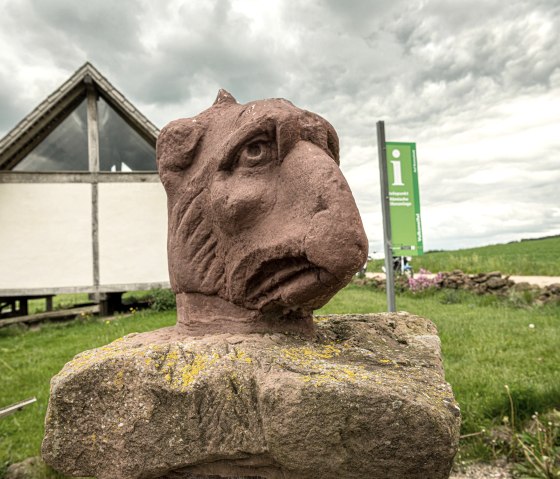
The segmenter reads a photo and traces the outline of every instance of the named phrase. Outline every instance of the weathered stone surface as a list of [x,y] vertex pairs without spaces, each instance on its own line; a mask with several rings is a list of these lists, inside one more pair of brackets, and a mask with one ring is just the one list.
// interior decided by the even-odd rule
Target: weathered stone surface
[[77,355],[52,381],[43,451],[44,460],[65,474],[103,479],[229,477],[367,479],[447,479],[458,442],[460,415],[449,385],[444,380],[437,331],[431,321],[405,313],[361,315],[335,315],[316,318],[316,336],[311,340],[292,334],[273,333],[229,334],[191,338],[181,336],[175,327],[146,334],[131,334],[106,346]]
[[283,99],[269,99],[240,104],[227,91],[221,90],[213,106],[194,117],[173,121],[161,130],[157,146],[158,170],[168,198],[168,257],[171,286],[177,295],[178,324],[185,333],[194,334],[269,332],[289,330],[313,335],[312,311],[324,305],[339,290],[347,284],[367,259],[368,243],[356,204],[349,187],[339,168],[339,146],[336,131],[326,120]]

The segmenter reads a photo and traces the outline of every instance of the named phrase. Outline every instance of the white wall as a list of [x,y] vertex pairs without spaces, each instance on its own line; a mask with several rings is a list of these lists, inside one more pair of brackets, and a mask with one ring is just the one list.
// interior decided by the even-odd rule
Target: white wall
[[167,263],[166,241],[167,237],[167,206],[165,192],[160,182],[148,182],[144,183],[99,183],[99,233],[100,279],[101,286],[115,284],[132,284],[169,282]]
[[91,213],[91,184],[55,183],[50,184],[38,183],[0,183],[0,294],[2,289],[12,290],[17,289],[62,287],[86,287],[93,285]]

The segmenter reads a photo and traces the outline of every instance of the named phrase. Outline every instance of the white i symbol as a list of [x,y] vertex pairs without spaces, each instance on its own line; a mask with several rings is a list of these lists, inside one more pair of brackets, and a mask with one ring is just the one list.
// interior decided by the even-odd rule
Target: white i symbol
[[[404,186],[404,183],[402,181],[402,174],[401,165],[400,161],[396,161],[390,160],[393,167],[393,181],[392,186]],[[393,158],[400,158],[400,151],[397,149],[393,149],[391,153]]]

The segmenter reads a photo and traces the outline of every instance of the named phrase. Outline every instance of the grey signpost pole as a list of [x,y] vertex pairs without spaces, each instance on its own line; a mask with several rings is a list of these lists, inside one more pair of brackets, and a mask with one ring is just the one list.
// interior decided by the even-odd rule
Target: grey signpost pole
[[394,273],[392,261],[392,248],[391,227],[390,208],[388,184],[387,159],[386,154],[385,127],[383,121],[377,121],[377,136],[381,191],[382,210],[383,222],[386,281],[387,305],[389,312],[396,312],[394,282]]

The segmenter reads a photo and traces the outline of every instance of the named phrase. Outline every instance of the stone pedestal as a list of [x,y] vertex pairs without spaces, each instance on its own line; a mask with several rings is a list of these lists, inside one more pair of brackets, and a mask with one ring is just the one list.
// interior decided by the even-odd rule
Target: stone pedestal
[[102,479],[228,477],[315,479],[434,479],[447,478],[458,443],[460,413],[449,385],[444,380],[438,335],[431,321],[405,313],[358,315],[334,315],[315,318],[317,333],[312,341],[290,334],[224,334],[195,338],[181,337],[173,327],[145,334],[131,334],[104,347],[77,355],[52,381],[43,451],[44,460],[66,475],[93,476]]

